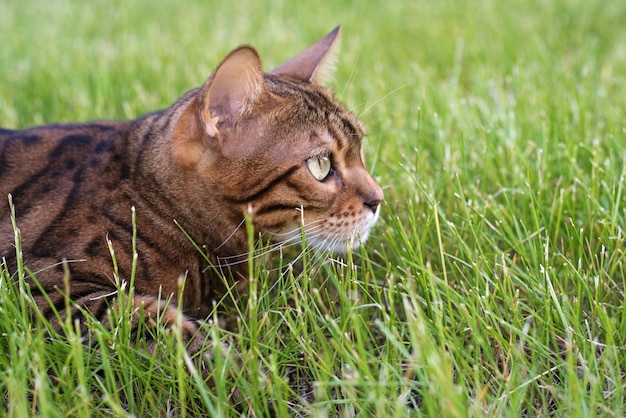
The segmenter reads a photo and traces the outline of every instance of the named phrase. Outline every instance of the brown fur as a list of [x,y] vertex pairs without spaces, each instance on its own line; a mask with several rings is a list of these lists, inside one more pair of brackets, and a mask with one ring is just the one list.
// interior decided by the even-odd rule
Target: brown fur
[[[61,259],[69,260],[71,298],[105,322],[111,294],[115,289],[112,263],[106,240],[112,241],[121,279],[129,280],[133,260],[131,207],[136,208],[138,262],[135,284],[135,304],[155,316],[162,296],[177,295],[180,276],[186,278],[182,299],[186,315],[200,319],[209,313],[212,300],[224,290],[224,280],[243,288],[246,282],[247,235],[242,223],[245,212],[250,211],[256,231],[276,238],[297,235],[303,222],[313,245],[321,249],[341,250],[349,240],[356,247],[359,235],[364,240],[376,217],[383,193],[364,167],[360,149],[364,128],[356,118],[333,99],[331,92],[319,86],[316,78],[336,42],[338,29],[271,73],[263,73],[257,51],[244,45],[229,54],[201,88],[192,90],[168,108],[133,121],[50,125],[18,131],[0,130],[0,196],[12,195],[20,228],[25,264],[34,272],[58,310],[63,310]],[[15,256],[11,223],[7,204],[0,206],[0,253],[14,269]],[[322,181],[315,179],[307,167],[307,160],[322,155],[331,158],[332,170]],[[176,221],[196,243],[208,250],[212,269],[176,225]],[[50,315],[51,308],[32,285],[40,309]],[[184,325],[190,341],[196,329],[190,318]],[[170,306],[165,318],[172,323],[176,309]]]

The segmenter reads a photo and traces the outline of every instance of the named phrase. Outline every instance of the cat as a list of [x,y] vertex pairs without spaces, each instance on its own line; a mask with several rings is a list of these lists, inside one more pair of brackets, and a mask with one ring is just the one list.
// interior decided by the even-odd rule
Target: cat
[[[130,121],[98,121],[85,123],[48,125],[21,130],[0,130],[0,196],[11,196],[20,230],[24,264],[35,273],[42,288],[27,280],[36,303],[45,316],[54,321],[54,311],[64,313],[63,281],[64,269],[69,268],[69,295],[75,303],[71,313],[83,327],[81,308],[88,311],[105,324],[116,289],[110,245],[114,252],[119,278],[128,281],[133,267],[133,226],[131,208],[135,208],[137,254],[133,304],[151,319],[161,314],[166,325],[173,324],[179,312],[174,304],[164,306],[164,298],[181,299],[184,316],[182,332],[191,354],[201,350],[205,338],[198,338],[198,321],[210,314],[214,302],[228,287],[245,288],[248,274],[246,260],[249,248],[244,219],[249,216],[257,236],[286,242],[298,240],[303,230],[312,248],[341,252],[365,241],[379,214],[383,191],[365,168],[360,144],[366,130],[358,119],[335,100],[331,91],[320,86],[331,65],[340,30],[339,26],[303,52],[268,73],[263,72],[258,52],[250,46],[240,46],[228,54],[200,88],[193,89],[167,108]],[[8,203],[0,208],[0,257],[5,258],[11,271],[16,271],[14,236]],[[181,277],[185,280],[183,295],[178,295]],[[206,249],[210,263],[197,248]]]

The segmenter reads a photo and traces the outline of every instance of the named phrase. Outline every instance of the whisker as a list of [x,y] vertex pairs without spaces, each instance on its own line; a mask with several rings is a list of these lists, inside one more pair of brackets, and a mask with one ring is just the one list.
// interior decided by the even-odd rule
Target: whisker
[[[298,227],[286,232],[280,233],[272,233],[271,235],[275,237],[286,236],[292,236],[286,240],[285,240],[271,244],[269,248],[265,251],[259,254],[255,254],[254,257],[260,257],[283,246],[288,242],[295,239],[300,242],[300,237],[301,227]],[[229,256],[219,257],[218,260],[240,259],[244,257],[246,258],[235,263],[236,265],[246,261],[247,257],[250,255],[250,251],[245,253]],[[214,249],[215,251],[224,246],[245,223],[245,218],[239,224],[227,238],[224,242]],[[323,221],[324,220],[317,220],[305,225],[305,228],[310,228],[314,226],[310,231],[315,232]],[[222,264],[225,266],[232,265],[230,264]],[[297,232],[298,236],[293,236]]]
[[[273,239],[284,237],[286,239],[280,239],[265,246],[258,242],[260,248],[256,248],[251,251],[238,254],[221,257],[217,258],[220,265],[226,267],[242,264],[247,262],[251,256],[254,261],[274,252],[304,244],[306,245],[293,260],[281,267],[270,269],[267,271],[272,272],[283,269],[280,275],[282,279],[290,268],[298,262],[313,249],[315,253],[307,263],[315,265],[321,262],[330,253],[334,252],[358,241],[359,237],[358,231],[351,232],[347,237],[339,234],[332,234],[330,237],[324,234],[326,227],[324,220],[316,220],[285,232],[270,233]],[[243,220],[220,247],[230,239],[235,233],[240,228],[245,224]],[[305,237],[301,236],[304,231]]]
[[[301,236],[294,236],[292,237],[278,242],[272,243],[268,246],[263,248],[263,251],[260,252],[254,251],[252,253],[255,258],[257,258],[265,255],[282,247],[290,246],[296,244],[301,241]],[[246,252],[241,254],[233,255],[229,256],[219,257],[219,260],[224,260],[235,259],[245,257],[249,257],[252,252]]]
[[244,218],[228,237],[217,247],[213,250],[216,251],[220,249],[220,248],[226,244],[245,223],[245,218]]
[[[344,95],[346,91],[350,85],[354,80],[357,70],[359,63],[359,58],[357,57],[352,68],[350,75],[348,79],[344,85],[341,91],[342,92],[339,92],[337,96],[340,100]],[[338,107],[336,105],[335,109],[335,112],[337,112]]]
[[407,82],[406,84],[401,85],[388,93],[379,98],[372,103],[363,110],[358,117],[362,118],[376,105],[380,102],[399,91],[408,86]]
[[[272,236],[277,236],[277,237],[281,236],[290,235],[301,232],[302,228],[302,226],[293,229],[289,231],[280,233],[271,233]],[[317,224],[323,223],[325,221],[322,219],[308,223],[304,224],[304,229],[308,228]]]
[[[286,248],[300,244],[302,242],[302,238],[299,234],[298,236],[294,236],[282,241],[274,243],[267,247],[263,248],[263,251],[253,253],[253,258],[257,259],[279,249]],[[224,267],[241,264],[247,261],[251,253],[247,252],[241,254],[223,257],[219,257],[218,260],[223,261],[237,259],[237,261],[232,261],[224,263],[220,263]]]

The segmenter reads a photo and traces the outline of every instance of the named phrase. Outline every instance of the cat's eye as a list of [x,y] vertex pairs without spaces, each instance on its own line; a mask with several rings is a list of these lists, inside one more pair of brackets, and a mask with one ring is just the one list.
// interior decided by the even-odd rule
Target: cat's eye
[[318,181],[322,181],[327,177],[330,172],[331,168],[331,162],[329,156],[316,156],[318,157],[313,157],[306,160],[307,167],[311,173]]

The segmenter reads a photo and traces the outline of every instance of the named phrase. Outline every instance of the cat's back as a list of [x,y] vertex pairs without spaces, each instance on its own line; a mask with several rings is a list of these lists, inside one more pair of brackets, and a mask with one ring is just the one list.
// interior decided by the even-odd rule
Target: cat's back
[[[26,202],[43,198],[50,198],[64,189],[88,181],[99,183],[104,179],[101,175],[110,163],[128,130],[128,122],[109,122],[105,121],[92,123],[47,125],[21,130],[0,129],[0,195],[4,198],[10,193],[16,203],[20,201]],[[6,211],[0,208],[0,213]]]
[[22,229],[36,230],[43,229],[62,213],[72,212],[76,221],[89,211],[89,207],[95,208],[105,203],[108,194],[118,186],[128,167],[125,140],[130,126],[128,122],[105,121],[77,124],[46,125],[22,130],[0,129],[0,207],[0,237],[3,248],[12,236],[7,195],[11,194]]

